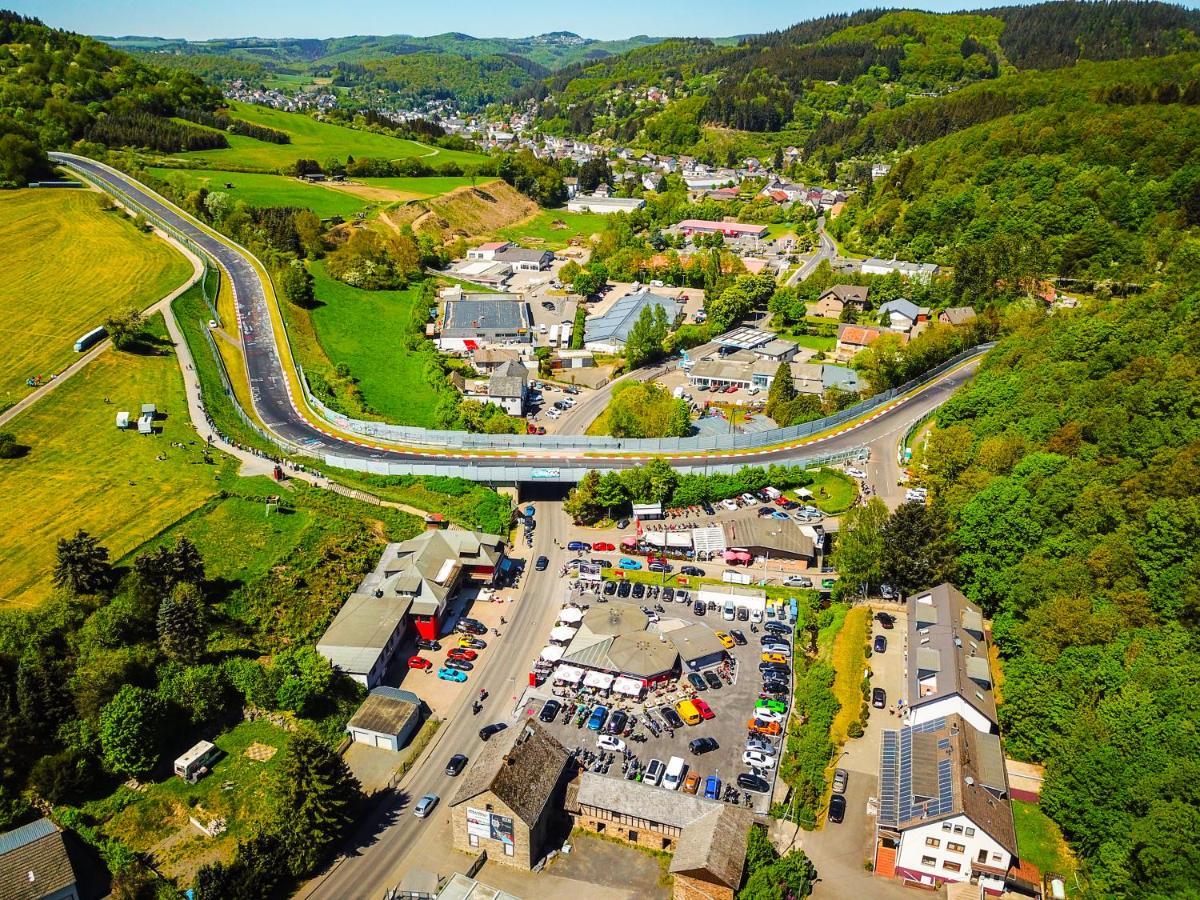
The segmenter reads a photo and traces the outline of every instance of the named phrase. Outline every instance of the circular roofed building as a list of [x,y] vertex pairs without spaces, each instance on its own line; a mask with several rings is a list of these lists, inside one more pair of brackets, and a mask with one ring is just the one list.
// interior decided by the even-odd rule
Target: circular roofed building
[[675,677],[679,670],[679,655],[675,645],[657,630],[648,630],[649,618],[637,606],[625,603],[609,603],[595,606],[586,613],[576,635],[567,646],[560,662],[573,666],[629,678],[647,684]]

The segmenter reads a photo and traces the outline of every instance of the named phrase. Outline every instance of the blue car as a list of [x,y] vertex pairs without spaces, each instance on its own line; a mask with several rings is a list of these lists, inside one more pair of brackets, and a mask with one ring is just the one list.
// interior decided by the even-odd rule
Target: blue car
[[634,570],[639,570],[643,567],[640,562],[629,558],[621,557],[618,563],[619,567],[623,569]]
[[576,540],[569,542],[567,549],[571,551],[577,551],[590,552],[592,544]]
[[608,709],[604,706],[597,706],[591,714],[587,723],[587,729],[594,731],[598,731],[603,727],[608,715]]
[[720,779],[716,776],[708,776],[705,781],[705,786],[703,795],[706,799],[719,800],[722,786]]
[[772,517],[776,519],[785,520],[789,520],[790,517],[787,513],[780,510],[773,511]]
[[443,667],[438,670],[437,676],[444,680],[459,683],[467,681],[467,676],[465,672],[450,668]]

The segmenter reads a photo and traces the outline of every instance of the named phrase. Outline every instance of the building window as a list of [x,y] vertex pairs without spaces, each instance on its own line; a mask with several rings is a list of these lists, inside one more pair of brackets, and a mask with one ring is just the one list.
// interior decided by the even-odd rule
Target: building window
[[964,830],[967,837],[973,837],[975,834],[975,829],[972,827],[968,827]]
[[965,851],[965,845],[953,842],[947,842],[947,850],[950,852],[961,853]]
[[630,829],[628,833],[630,842],[637,842],[639,835],[638,831]]
[[954,872],[961,872],[961,864],[953,861],[944,861],[942,865],[944,869]]
[[953,832],[956,834],[962,834],[964,830],[963,825],[953,825]]
[[998,853],[993,853],[991,858],[993,862],[997,862],[998,863],[1002,861],[1002,856]]
[[672,849],[672,841],[670,838],[664,837],[661,842],[662,846],[661,847],[662,850],[666,850],[668,851]]
[[930,847],[939,848],[941,843],[940,839],[932,837],[925,837],[925,845]]
[[506,856],[514,856],[514,845],[510,843],[504,843],[504,851]]
[[606,826],[604,822],[596,822],[596,829],[598,833],[604,833]]
[[978,853],[977,861],[980,863],[986,863],[988,858],[988,851],[985,849],[980,849]]
[[931,867],[936,866],[937,861],[935,857],[931,856],[922,856],[922,865]]
[[472,847],[478,847],[478,837],[473,834],[469,835],[469,845]]
[[486,804],[485,807],[486,811],[490,812],[494,811],[494,808],[492,804]]
[[941,827],[943,832],[950,832],[952,828],[951,824],[948,822],[944,822]]

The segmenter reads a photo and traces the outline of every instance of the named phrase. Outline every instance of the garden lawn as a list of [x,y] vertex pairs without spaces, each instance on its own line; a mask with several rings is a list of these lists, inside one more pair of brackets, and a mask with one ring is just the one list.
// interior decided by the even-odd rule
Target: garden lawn
[[[226,755],[214,765],[211,773],[193,785],[171,774],[163,781],[149,784],[143,793],[136,793],[123,786],[111,798],[87,805],[84,811],[101,820],[100,830],[107,836],[120,839],[137,852],[152,853],[158,870],[187,884],[201,864],[219,858],[229,861],[239,839],[247,838],[272,815],[276,806],[275,776],[290,738],[289,732],[263,721],[240,723],[213,741]],[[191,816],[206,824],[214,817],[224,817],[228,830],[215,838],[207,838],[188,822]],[[177,733],[176,743],[168,749],[167,759],[173,759],[193,745],[198,735]],[[277,749],[269,760],[257,761],[244,754],[254,742]],[[114,807],[120,810],[107,814]]]
[[835,348],[837,341],[836,337],[830,336],[805,334],[785,328],[778,336],[793,342],[800,346],[820,352],[830,352]]
[[59,372],[77,358],[73,342],[115,313],[132,306],[144,309],[186,281],[193,269],[189,263],[160,239],[137,231],[124,213],[100,210],[97,193],[83,190],[34,190],[5,191],[0,199],[0,242],[5,247],[0,273],[0,307],[5,312],[0,331],[0,409],[11,406],[29,393],[27,378]]
[[592,235],[604,232],[606,225],[606,215],[594,213],[574,213],[563,210],[543,210],[530,218],[499,230],[496,234],[507,240],[555,249],[566,247],[571,239],[589,240]]
[[[368,204],[368,200],[319,184],[310,184],[289,176],[270,174],[234,172],[208,169],[178,169],[155,167],[148,169],[156,177],[171,181],[182,178],[190,191],[203,187],[215,192],[221,192],[255,207],[292,207],[309,209],[323,220],[337,215],[347,219]],[[233,184],[233,188],[226,188],[227,183]]]
[[[108,547],[112,559],[118,559],[199,506],[220,489],[222,477],[232,472],[231,460],[218,454],[214,466],[201,462],[201,447],[187,417],[182,378],[175,357],[162,340],[159,355],[139,355],[109,350],[6,426],[31,450],[23,459],[0,460],[0,607],[34,607],[52,592],[51,576],[57,540],[83,528]],[[159,434],[144,437],[134,429],[119,430],[113,425],[117,410],[128,410],[134,419],[142,403],[155,403],[160,411]],[[155,315],[147,329],[158,337],[166,334],[162,317]],[[186,449],[170,446],[181,441]]]
[[1045,874],[1054,873],[1065,876],[1075,871],[1076,862],[1067,845],[1057,824],[1044,813],[1037,804],[1013,800],[1012,807],[1018,842],[1022,859],[1033,863]]
[[[823,468],[812,472],[814,480],[807,488],[813,495],[812,504],[818,507],[824,514],[837,515],[849,509],[854,503],[858,495],[858,485],[855,480],[844,474],[832,469]],[[783,492],[791,499],[799,501],[794,489]]]
[[287,112],[266,107],[231,101],[229,105],[232,117],[289,133],[292,143],[277,144],[238,135],[227,135],[229,147],[225,149],[188,152],[174,155],[203,167],[214,169],[236,168],[271,172],[291,166],[300,158],[314,159],[322,162],[333,157],[345,161],[347,156],[381,158],[391,160],[418,157],[434,168],[442,163],[479,164],[485,157],[476,153],[446,150],[409,140],[319,121],[304,114]]

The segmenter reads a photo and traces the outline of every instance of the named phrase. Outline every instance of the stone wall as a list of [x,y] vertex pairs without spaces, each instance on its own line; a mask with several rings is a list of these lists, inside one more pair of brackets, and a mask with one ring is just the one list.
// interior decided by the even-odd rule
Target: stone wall
[[580,812],[574,816],[575,824],[579,827],[592,832],[616,838],[652,850],[674,853],[677,845],[677,838],[665,835],[658,831],[646,828],[640,828],[596,817]]
[[684,874],[674,874],[673,879],[673,889],[672,900],[734,900],[734,891],[726,886],[700,880]]

